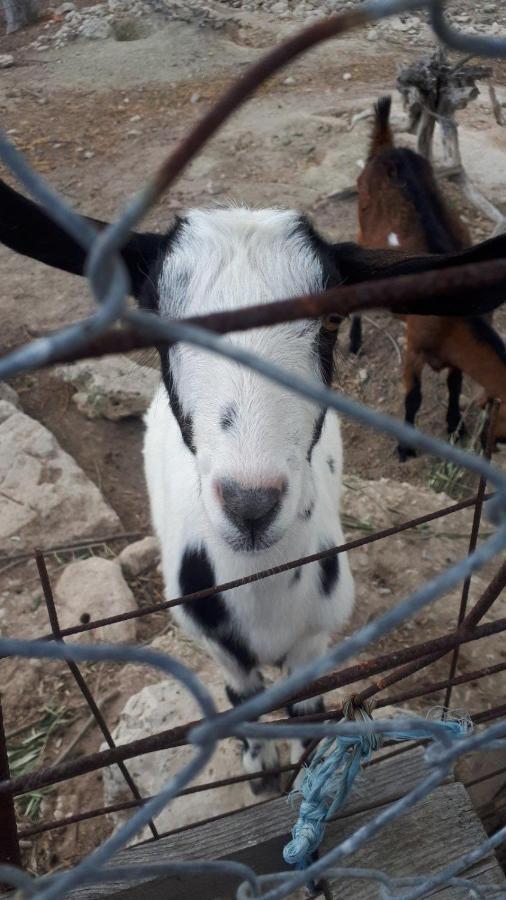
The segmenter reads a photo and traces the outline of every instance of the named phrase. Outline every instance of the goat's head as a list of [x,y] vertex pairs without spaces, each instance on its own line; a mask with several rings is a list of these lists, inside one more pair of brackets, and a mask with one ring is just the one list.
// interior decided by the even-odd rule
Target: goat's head
[[[181,343],[162,354],[162,371],[171,406],[180,427],[181,435],[198,471],[204,507],[214,528],[235,550],[262,550],[277,541],[312,498],[312,453],[322,431],[323,414],[306,400],[229,361]],[[301,215],[289,211],[232,209],[189,212],[174,228],[156,278],[158,312],[165,318],[193,316],[315,292],[340,280],[331,250]],[[336,332],[314,320],[240,332],[227,339],[305,378],[330,384]]]
[[[353,244],[326,244],[299,214],[284,211],[231,209],[189,213],[168,235],[132,234],[121,253],[131,279],[132,292],[141,304],[166,317],[185,316],[249,305],[319,290],[345,280],[349,284],[506,256],[506,237],[502,235],[461,253],[419,258],[395,251],[367,251]],[[162,351],[162,370],[171,405],[184,440],[198,470],[206,510],[217,531],[237,549],[252,550],[268,546],[280,538],[299,511],[311,501],[312,481],[311,456],[323,425],[323,417],[309,402],[263,380],[258,376],[186,345]],[[0,241],[18,252],[68,272],[83,274],[86,256],[74,239],[48,217],[45,211],[0,181]],[[310,321],[239,333],[228,338],[304,377],[330,384],[335,333],[327,330],[320,321]],[[487,313],[502,301],[502,284],[482,291],[473,304],[473,313]],[[460,299],[453,312],[442,304],[440,314],[462,315]],[[434,314],[434,305],[416,310],[418,314]],[[100,229],[105,223],[87,220]]]

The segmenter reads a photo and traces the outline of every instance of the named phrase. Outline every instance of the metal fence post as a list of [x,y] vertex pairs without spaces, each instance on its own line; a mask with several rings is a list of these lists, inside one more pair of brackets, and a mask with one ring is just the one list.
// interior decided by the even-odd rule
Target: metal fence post
[[[9,864],[20,867],[21,861],[13,794],[6,793],[0,796],[0,864]],[[2,706],[0,693],[0,782],[10,778],[6,738],[4,728]]]

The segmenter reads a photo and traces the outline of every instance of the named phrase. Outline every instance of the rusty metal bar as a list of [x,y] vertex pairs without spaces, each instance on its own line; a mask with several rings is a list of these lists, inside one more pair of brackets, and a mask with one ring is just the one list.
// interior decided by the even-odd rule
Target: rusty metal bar
[[506,587],[506,562],[504,562],[482,595],[466,618],[463,626],[467,629],[472,629],[479,622],[492,606],[495,601]]
[[[90,819],[135,808],[151,798],[147,797],[106,806],[20,830],[20,837],[25,838]],[[425,684],[418,688],[396,695],[382,698],[375,704],[378,709],[428,695],[444,689],[447,685],[448,679],[442,681]],[[192,786],[183,790],[178,796],[183,796],[224,787],[253,780],[258,777],[258,773],[249,773]],[[491,676],[506,669],[506,662],[494,665],[456,677],[452,682],[454,686]],[[342,718],[342,706],[322,712],[298,717],[298,721],[308,723]],[[299,762],[264,771],[263,775],[278,775],[291,772],[296,776],[301,764]],[[276,724],[291,723],[292,719],[276,720]],[[381,757],[376,761],[380,763],[385,757]],[[485,779],[477,779],[473,784]],[[495,774],[501,774],[504,769]]]
[[[389,675],[374,682],[365,689],[352,697],[355,702],[362,703],[386,688],[403,680],[444,657],[448,651],[443,650],[414,661],[401,669],[397,669]],[[380,699],[375,704],[376,709],[422,697],[447,688],[450,680],[446,679],[442,681],[425,685],[399,694]],[[451,679],[452,686],[486,677],[506,669],[506,662]],[[295,771],[289,782],[289,789],[293,785],[300,769],[315,750],[320,740],[315,740],[308,745],[295,765]],[[300,717],[300,721],[325,721],[325,719],[340,719],[342,715],[342,707],[311,716]]]
[[[484,477],[480,477],[468,550],[469,556],[473,553],[477,545],[487,481]],[[488,408],[487,436],[484,452],[486,458],[490,460],[495,440],[496,423],[500,405],[500,401],[495,400],[489,401]],[[444,709],[448,709],[451,701],[452,689],[451,683],[456,673],[460,651],[460,647],[456,646],[453,652],[448,677],[449,681],[443,704]],[[466,616],[471,580],[471,575],[463,583],[461,598],[457,622],[457,629],[461,626]]]
[[[415,518],[403,523],[345,543],[333,548],[288,562],[257,573],[199,591],[125,613],[62,629],[60,633],[62,637],[79,634],[99,628],[169,609],[181,604],[210,597],[218,592],[222,593],[314,562],[376,542],[457,512],[475,506],[476,496],[436,511]],[[53,639],[53,634],[47,634],[41,639]],[[485,496],[485,500],[494,497],[492,493]]]
[[[0,799],[0,864],[8,864],[21,867],[21,859],[13,794],[7,791]],[[0,694],[0,780],[9,780],[10,776],[6,739],[3,718],[2,703]]]
[[[152,798],[147,797],[140,800],[133,800],[98,808],[82,813],[73,815],[57,820],[21,830],[20,837],[25,838],[80,822],[110,814],[136,808]],[[258,779],[259,773],[247,773],[187,788],[179,793],[178,797],[250,781]],[[266,770],[261,773],[263,777],[280,775],[292,771],[298,764],[291,764]],[[194,824],[200,824],[199,820]]]
[[[139,739],[112,749],[100,751],[77,760],[72,760],[42,771],[28,774],[16,779],[0,782],[0,795],[8,790],[17,795],[33,789],[61,782],[69,779],[143,754],[186,745],[188,732],[203,720],[198,720],[157,733],[159,734]],[[308,698],[351,683],[418,658],[426,657],[429,653],[443,650],[447,652],[459,643],[469,643],[491,635],[506,632],[506,618],[480,625],[471,632],[452,632],[441,637],[357,664],[319,679],[298,695],[286,699],[285,703]]]
[[[75,540],[64,544],[54,545],[38,549],[44,556],[58,552],[65,552],[97,545],[110,543],[125,540],[131,541],[145,537],[148,532],[137,531],[133,531]],[[0,554],[0,565],[11,562],[16,561],[20,562],[32,559],[36,550],[34,549],[29,551],[7,554]]]
[[[500,304],[488,302],[480,304],[479,291],[499,289],[506,281],[506,261],[498,259],[486,261],[406,275],[402,275],[337,287],[321,293],[238,309],[179,320],[182,324],[197,325],[219,334],[230,333],[304,319],[318,318],[325,315],[346,316],[376,309],[383,309],[399,315],[451,315],[455,316],[484,314]],[[112,329],[87,343],[84,349],[62,353],[50,362],[64,363],[158,346],[151,336],[129,325]],[[170,341],[165,341],[164,346],[170,346]]]
[[[116,745],[105,719],[96,702],[77,664],[73,661],[67,659],[67,665],[109,747],[114,750]],[[63,642],[50,579],[43,554],[40,550],[35,550],[35,558],[54,639]],[[119,761],[118,766],[125,781],[136,800],[141,800],[141,795],[131,775],[123,761]],[[154,838],[158,838],[158,832],[154,823],[150,821],[148,825]]]

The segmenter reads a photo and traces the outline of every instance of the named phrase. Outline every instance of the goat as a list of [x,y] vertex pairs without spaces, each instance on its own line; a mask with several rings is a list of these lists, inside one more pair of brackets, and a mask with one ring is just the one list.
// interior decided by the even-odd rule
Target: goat
[[[389,122],[391,97],[382,97],[375,106],[375,118],[367,162],[358,179],[359,244],[371,249],[398,248],[411,253],[446,254],[463,250],[471,245],[470,233],[457,214],[451,209],[438,188],[431,164],[422,156],[409,149],[395,147]],[[427,364],[436,371],[448,368],[447,384],[448,388],[447,427],[449,436],[456,434],[461,426],[460,399],[463,372],[484,388],[487,396],[503,399],[497,423],[496,440],[506,440],[506,352],[503,342],[491,325],[489,317],[461,318],[409,315],[405,318],[407,346],[404,365],[405,403],[405,421],[413,425],[422,401],[421,380],[423,368]],[[357,353],[361,345],[361,320],[353,316],[350,333],[350,352]],[[397,450],[401,461],[415,455],[415,450],[400,444]]]
[[[316,409],[308,401],[222,358],[212,357],[189,345],[160,348],[162,381],[146,417],[144,463],[153,523],[161,545],[166,597],[198,591],[271,567],[286,559],[324,550],[344,541],[339,514],[342,450],[339,422],[336,414]],[[331,244],[321,238],[302,214],[293,211],[234,209],[193,210],[178,219],[167,234],[132,234],[121,251],[134,295],[141,306],[164,318],[203,314],[321,290],[325,286],[433,268],[435,260],[406,258],[390,252],[371,254],[353,244]],[[289,671],[323,653],[333,632],[345,625],[354,604],[353,580],[345,553],[283,574],[178,606],[173,612],[180,625],[203,643],[222,667],[229,701],[235,705],[263,690],[262,667],[271,664]],[[85,251],[39,207],[0,181],[0,241],[20,253],[74,274],[84,274]],[[237,333],[228,339],[280,364],[284,369],[331,386],[336,330],[325,321],[309,320]],[[271,742],[247,741],[242,757],[255,791],[274,786],[262,773],[276,764],[276,750]],[[317,697],[289,706],[288,714],[295,716],[322,709],[322,699]],[[493,257],[505,247],[503,237],[474,249],[472,258]],[[447,256],[445,263],[458,265],[469,260]],[[99,230],[105,223],[86,219]],[[301,746],[293,745],[292,756],[299,755]]]

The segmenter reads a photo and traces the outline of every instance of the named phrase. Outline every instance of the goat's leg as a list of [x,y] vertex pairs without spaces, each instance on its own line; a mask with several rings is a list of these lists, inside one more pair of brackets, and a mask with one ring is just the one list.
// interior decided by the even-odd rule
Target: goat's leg
[[360,315],[354,315],[351,319],[351,323],[349,335],[349,352],[357,356],[362,344],[362,320]]
[[[424,364],[422,357],[418,354],[411,352],[408,347],[404,368],[405,398],[405,422],[412,425],[415,424],[416,415],[420,407],[422,401],[421,382],[421,376]],[[402,463],[408,458],[417,456],[415,449],[407,445],[400,444],[396,447],[399,459]]]
[[[300,641],[288,655],[285,664],[288,674],[296,668],[312,661],[325,653],[327,649],[329,637],[325,632]],[[320,695],[287,705],[287,714],[292,718],[324,712],[325,707],[323,699]],[[302,740],[295,740],[290,742],[290,755],[292,763],[297,763],[313,739],[310,736]],[[302,773],[299,773],[295,782],[296,787],[302,779]]]
[[[271,740],[253,739],[243,739],[243,746],[242,761],[245,772],[249,774],[260,773],[260,777],[250,781],[251,790],[256,795],[266,792],[280,792],[280,775],[263,775],[262,773],[279,766],[279,760],[275,742]],[[237,706],[264,690],[263,678],[259,669],[255,668],[247,672],[234,666],[233,670],[225,669],[226,693],[232,706]]]
[[447,430],[449,435],[453,435],[458,431],[461,436],[465,434],[465,427],[461,419],[460,404],[460,400],[463,378],[461,369],[456,368],[450,368],[447,379],[448,394],[447,423]]

